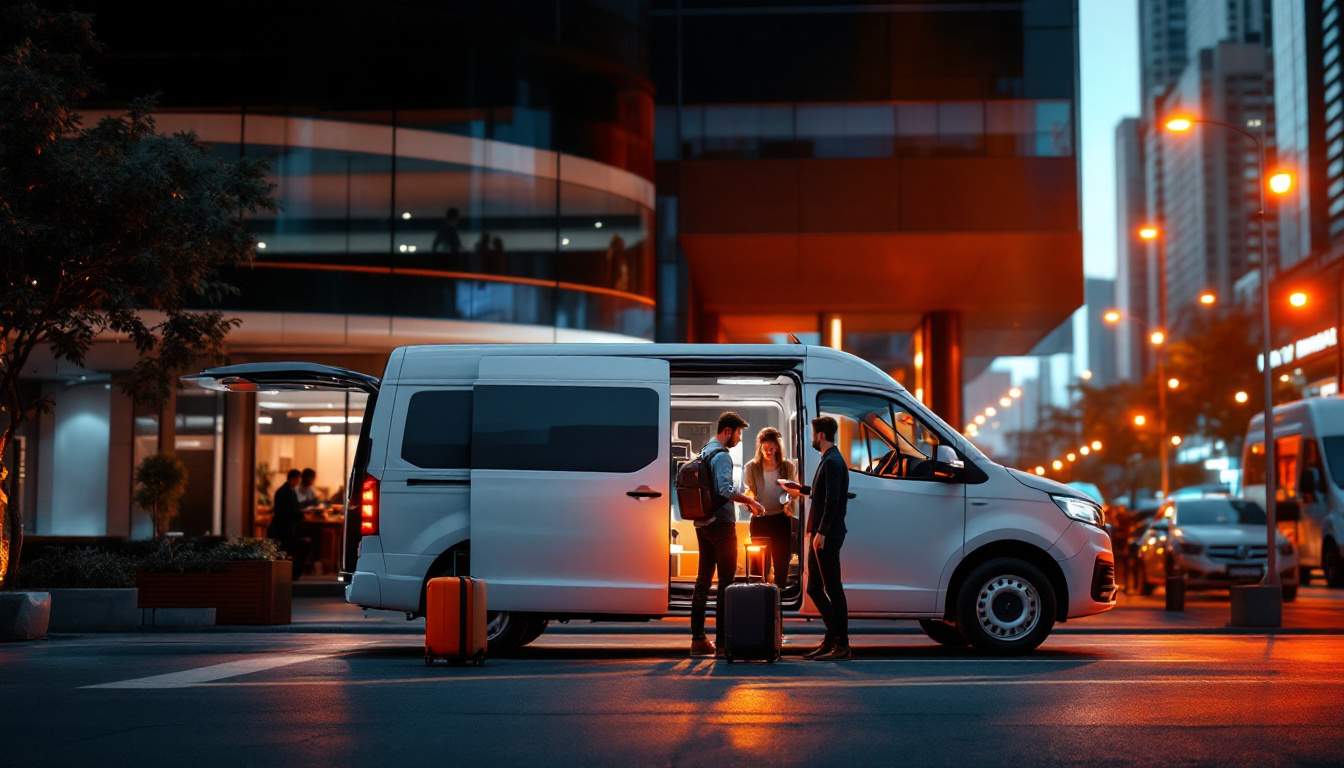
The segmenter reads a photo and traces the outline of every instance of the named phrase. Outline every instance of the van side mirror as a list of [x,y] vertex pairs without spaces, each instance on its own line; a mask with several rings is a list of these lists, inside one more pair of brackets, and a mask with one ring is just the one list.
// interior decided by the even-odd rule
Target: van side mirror
[[953,481],[957,479],[965,467],[964,461],[961,460],[951,446],[941,444],[936,446],[933,461],[933,474],[934,478],[945,481]]

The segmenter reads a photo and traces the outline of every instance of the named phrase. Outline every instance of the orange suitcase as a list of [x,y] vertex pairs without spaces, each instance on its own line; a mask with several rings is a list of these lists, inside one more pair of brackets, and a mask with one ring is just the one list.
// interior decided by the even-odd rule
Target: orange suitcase
[[469,577],[441,577],[430,579],[426,589],[426,614],[425,663],[430,666],[436,659],[444,659],[455,664],[469,662],[479,665],[484,662],[487,646],[486,583]]

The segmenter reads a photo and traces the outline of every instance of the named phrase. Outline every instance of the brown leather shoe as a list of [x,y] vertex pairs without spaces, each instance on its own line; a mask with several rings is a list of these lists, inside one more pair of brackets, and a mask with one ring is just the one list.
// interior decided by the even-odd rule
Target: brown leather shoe
[[828,652],[810,658],[810,660],[821,661],[836,661],[853,660],[853,655],[852,651],[848,645],[837,645]]
[[829,653],[835,648],[829,640],[825,640],[819,645],[803,654],[803,659],[812,659]]
[[690,656],[714,656],[716,652],[715,645],[705,638],[693,638],[690,649]]

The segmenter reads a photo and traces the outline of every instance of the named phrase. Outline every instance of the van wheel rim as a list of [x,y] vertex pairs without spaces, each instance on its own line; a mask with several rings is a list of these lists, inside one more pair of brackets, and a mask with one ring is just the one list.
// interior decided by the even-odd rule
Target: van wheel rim
[[977,599],[977,616],[982,629],[993,638],[1008,641],[1017,640],[1029,634],[1038,626],[1040,619],[1040,597],[1035,587],[1027,580],[1015,575],[1005,575],[990,579],[981,587]]
[[510,615],[506,612],[489,612],[486,632],[488,641],[492,641],[498,638],[505,630],[509,624],[510,620]]

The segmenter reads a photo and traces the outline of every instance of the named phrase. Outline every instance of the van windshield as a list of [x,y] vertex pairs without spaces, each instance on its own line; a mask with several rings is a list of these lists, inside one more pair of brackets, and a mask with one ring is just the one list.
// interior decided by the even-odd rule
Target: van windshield
[[1323,442],[1330,475],[1337,487],[1344,490],[1344,436],[1328,436],[1323,438]]

